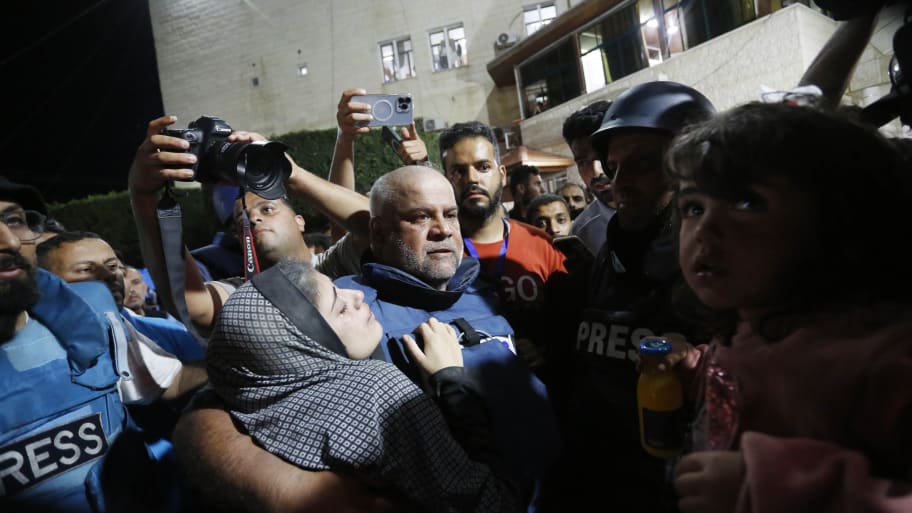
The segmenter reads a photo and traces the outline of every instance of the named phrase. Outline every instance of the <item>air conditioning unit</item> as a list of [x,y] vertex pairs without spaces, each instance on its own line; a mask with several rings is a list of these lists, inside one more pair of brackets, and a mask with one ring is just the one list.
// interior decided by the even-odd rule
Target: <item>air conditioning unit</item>
[[507,32],[501,32],[497,37],[494,43],[495,49],[502,50],[510,47],[516,44],[520,40],[516,34]]
[[437,131],[442,130],[446,128],[446,124],[444,120],[440,119],[432,118],[424,118],[422,121],[422,127],[425,132]]

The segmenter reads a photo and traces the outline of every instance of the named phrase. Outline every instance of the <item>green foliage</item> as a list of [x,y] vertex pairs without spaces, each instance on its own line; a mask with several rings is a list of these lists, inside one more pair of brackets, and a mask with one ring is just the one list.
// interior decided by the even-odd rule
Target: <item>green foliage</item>
[[[61,204],[49,204],[50,215],[60,221],[69,230],[87,230],[98,234],[115,248],[123,252],[127,264],[143,267],[136,230],[127,192],[123,191],[91,196]],[[294,132],[270,138],[289,145],[289,153],[300,166],[324,178],[328,176],[336,137],[336,129]],[[380,129],[357,137],[355,147],[356,191],[366,194],[375,180],[380,176],[402,165],[397,156],[381,138]],[[203,201],[203,195],[199,189],[180,190],[184,196],[179,198],[182,208],[185,241],[190,249],[208,244],[218,227],[210,204]],[[296,208],[304,214],[309,229],[316,229],[326,224],[326,218],[306,205],[295,202]],[[430,158],[434,166],[441,170],[437,149],[438,133],[424,133],[419,130],[419,135],[428,146]]]
[[[327,130],[307,130],[289,133],[272,138],[286,144],[293,159],[302,167],[324,178],[328,176],[337,132],[334,128]],[[374,129],[369,133],[358,136],[355,143],[356,191],[366,194],[375,180],[387,172],[402,166],[402,162],[382,138],[379,129]],[[425,141],[432,163],[440,169],[440,163],[437,153],[438,133],[425,133],[419,129],[419,137]]]
[[[116,249],[122,251],[127,265],[143,266],[134,219],[130,206],[128,192],[110,192],[103,195],[95,195],[61,204],[49,204],[49,214],[63,224],[67,230],[95,232]],[[184,238],[190,248],[208,244],[211,240],[214,230],[204,214],[204,209],[199,190],[186,190],[186,195],[180,198],[184,230]]]

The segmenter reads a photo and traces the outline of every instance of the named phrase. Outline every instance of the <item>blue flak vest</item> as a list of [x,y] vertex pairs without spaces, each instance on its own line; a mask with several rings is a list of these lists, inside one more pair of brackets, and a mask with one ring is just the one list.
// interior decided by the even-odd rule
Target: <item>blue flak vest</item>
[[[432,317],[452,325],[461,338],[465,368],[474,375],[479,384],[493,423],[497,445],[513,478],[521,482],[529,482],[541,477],[558,456],[560,449],[560,438],[545,387],[522,360],[507,347],[507,340],[512,339],[513,331],[506,319],[496,313],[499,299],[496,288],[478,279],[478,261],[472,258],[465,258],[445,291],[439,291],[410,275],[395,268],[375,263],[364,264],[361,276],[346,276],[334,281],[338,287],[364,291],[366,302],[384,329],[383,357],[395,365],[420,386],[420,374],[416,365],[409,361],[401,337]],[[469,342],[470,334],[465,331],[466,324],[482,339],[474,343]]]
[[14,509],[27,508],[44,511],[91,512],[104,511],[104,498],[101,493],[100,476],[101,465],[115,441],[128,425],[129,419],[117,390],[118,376],[112,355],[112,327],[103,312],[117,312],[110,290],[101,282],[89,282],[70,285],[44,270],[38,270],[37,281],[42,299],[28,312],[33,319],[12,339],[0,345],[0,505],[11,504]]

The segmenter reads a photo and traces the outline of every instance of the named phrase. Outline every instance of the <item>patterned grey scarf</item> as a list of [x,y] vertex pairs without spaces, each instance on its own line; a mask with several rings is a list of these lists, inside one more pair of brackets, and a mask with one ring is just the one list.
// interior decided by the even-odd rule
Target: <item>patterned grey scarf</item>
[[308,317],[318,316],[304,328],[316,333],[303,333],[250,283],[239,288],[224,305],[209,344],[207,360],[210,381],[234,417],[258,443],[269,452],[308,470],[353,470],[371,482],[387,485],[411,500],[418,511],[512,511],[516,506],[510,494],[487,466],[472,461],[452,437],[437,405],[392,364],[374,360],[351,360],[324,347],[312,337],[337,337],[311,304],[294,306],[304,308]]

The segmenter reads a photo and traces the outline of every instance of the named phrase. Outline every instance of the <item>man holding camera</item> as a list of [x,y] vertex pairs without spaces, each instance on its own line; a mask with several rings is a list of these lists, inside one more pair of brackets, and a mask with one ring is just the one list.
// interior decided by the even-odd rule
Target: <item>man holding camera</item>
[[[258,192],[272,197],[265,197],[248,190],[235,206],[235,217],[247,216],[259,266],[268,267],[284,258],[313,260],[320,270],[331,276],[356,273],[359,268],[360,255],[367,246],[368,199],[353,191],[330,183],[293,164],[284,183],[269,184]],[[170,303],[172,297],[162,246],[160,226],[156,211],[161,193],[168,180],[187,181],[212,175],[211,160],[190,150],[198,148],[193,141],[162,132],[177,120],[172,116],[165,116],[150,122],[146,139],[138,149],[129,176],[129,191],[143,256],[163,301]],[[185,299],[190,319],[202,333],[208,333],[222,304],[233,288],[216,283],[203,283],[193,257],[185,249]],[[288,198],[283,194],[286,190],[323,211],[339,224],[350,228],[351,234],[315,259],[303,240],[304,218],[295,212]],[[223,137],[225,141],[235,145],[263,139],[258,134],[237,131]],[[271,158],[259,160],[263,168],[274,168],[280,163]],[[267,174],[259,170],[256,175]]]

